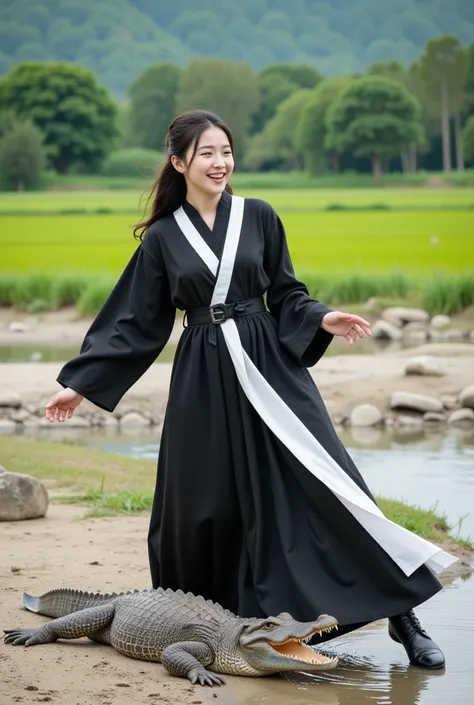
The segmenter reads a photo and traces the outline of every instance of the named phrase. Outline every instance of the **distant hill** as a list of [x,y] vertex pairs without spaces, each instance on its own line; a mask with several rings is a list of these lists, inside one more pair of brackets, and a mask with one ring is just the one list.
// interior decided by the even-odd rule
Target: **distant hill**
[[26,60],[61,60],[75,61],[94,69],[102,82],[119,98],[126,93],[127,87],[146,66],[157,61],[170,61],[183,66],[194,56],[217,56],[246,61],[256,70],[276,62],[299,63],[313,65],[326,75],[363,71],[369,63],[395,58],[405,63],[417,59],[427,39],[448,33],[458,36],[464,44],[472,42],[474,35],[474,0],[220,0],[62,0],[0,0],[0,75],[7,73],[16,63]]

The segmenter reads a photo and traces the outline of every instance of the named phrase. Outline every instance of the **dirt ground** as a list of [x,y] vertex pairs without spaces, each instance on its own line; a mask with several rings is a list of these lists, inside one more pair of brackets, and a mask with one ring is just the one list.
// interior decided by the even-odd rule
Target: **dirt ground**
[[[295,685],[276,676],[269,678],[226,678],[226,685],[218,688],[204,688],[192,685],[186,680],[170,676],[161,665],[126,658],[109,647],[96,644],[86,639],[26,648],[0,644],[0,705],[7,705],[49,702],[53,705],[154,705],[218,704],[233,705],[260,702],[278,703],[297,702]],[[47,620],[22,609],[22,595],[24,591],[37,595],[58,587],[68,587],[93,591],[108,592],[149,587],[148,562],[146,552],[147,515],[119,518],[82,519],[84,508],[51,504],[45,519],[0,523],[0,629],[22,626],[36,626]],[[458,550],[459,560],[451,569],[452,574],[466,573],[472,563],[472,552]],[[317,687],[317,705],[333,702],[329,685],[319,683]]]
[[[146,549],[147,516],[80,520],[85,509],[52,504],[45,519],[0,524],[0,628],[38,625],[47,619],[22,610],[22,591],[38,595],[56,587],[70,587],[92,591],[108,592],[149,587],[149,576]],[[0,644],[0,704],[6,705],[49,702],[53,705],[154,705],[186,705],[194,703],[232,703],[236,688],[230,683],[241,679],[229,678],[227,686],[215,689],[193,686],[189,681],[170,676],[161,665],[125,658],[109,647],[95,644],[87,639],[27,648]]]

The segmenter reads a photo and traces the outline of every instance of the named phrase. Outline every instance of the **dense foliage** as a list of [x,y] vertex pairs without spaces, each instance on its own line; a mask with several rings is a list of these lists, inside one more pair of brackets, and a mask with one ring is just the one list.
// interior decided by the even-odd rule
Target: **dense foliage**
[[104,158],[111,149],[118,134],[116,123],[116,106],[105,89],[99,86],[92,71],[75,65],[63,63],[54,64],[47,62],[28,62],[19,65],[6,77],[0,81],[0,112],[13,113],[21,119],[29,119],[42,131],[49,164],[60,173],[66,173],[73,167],[79,170],[92,172],[99,168]]
[[175,0],[171,3],[147,0],[3,0],[0,6],[0,75],[7,73],[20,61],[53,59],[78,62],[93,69],[104,84],[117,96],[125,95],[127,87],[139,73],[152,63],[168,61],[184,67],[191,58],[215,56],[247,62],[257,71],[275,62],[312,65],[325,75],[363,71],[370,63],[392,59],[408,62],[415,60],[428,39],[448,32],[457,36],[463,44],[469,43],[474,35],[474,3],[470,0],[344,0],[247,0],[217,3],[210,0]]

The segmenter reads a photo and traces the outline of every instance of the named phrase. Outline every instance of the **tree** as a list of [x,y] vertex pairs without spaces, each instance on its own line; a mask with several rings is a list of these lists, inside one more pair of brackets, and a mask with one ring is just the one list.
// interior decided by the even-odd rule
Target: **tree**
[[468,119],[464,127],[463,132],[463,146],[466,159],[470,162],[474,163],[474,115],[471,115]]
[[193,109],[205,109],[217,113],[231,128],[235,138],[237,156],[241,155],[245,145],[245,141],[249,133],[252,117],[258,108],[259,98],[256,76],[252,70],[247,64],[218,59],[194,59],[183,72],[180,79],[176,103],[177,112]]
[[11,130],[5,133],[0,142],[0,183],[3,188],[14,189],[20,191],[33,188],[38,185],[42,173],[44,169],[46,160],[43,145],[43,136],[40,130],[29,121],[16,123]]
[[[421,74],[426,87],[429,108],[432,113],[441,120],[441,128],[443,151],[443,171],[451,171],[450,124],[450,116],[454,114],[459,116],[464,100],[463,88],[467,77],[467,57],[459,40],[455,37],[447,35],[427,42],[424,53],[420,60]],[[460,152],[461,139],[460,132],[460,120],[457,116],[455,123],[458,165],[462,159]]]
[[0,110],[13,110],[18,116],[30,118],[43,133],[46,152],[50,165],[61,173],[67,173],[71,167],[97,171],[105,156],[109,153],[118,134],[116,123],[117,108],[104,88],[99,86],[92,72],[79,66],[63,63],[30,62],[17,65],[0,83]]
[[277,63],[267,67],[260,72],[259,76],[263,78],[270,76],[274,76],[286,79],[296,84],[301,88],[315,88],[324,78],[315,67],[304,65],[297,65],[281,63]]
[[[421,120],[425,134],[429,131],[433,129],[433,125],[428,116],[425,107],[425,89],[423,83],[420,78],[420,71],[418,63],[414,62],[407,68],[403,66],[396,60],[375,63],[368,67],[367,73],[371,75],[377,75],[396,80],[404,84],[407,89],[419,100],[421,109]],[[420,147],[426,151],[427,141],[422,144],[411,143],[403,147],[400,154],[402,167],[405,173],[416,172],[418,151]]]
[[312,93],[309,89],[303,89],[294,93],[279,105],[275,115],[266,125],[262,133],[254,135],[245,156],[245,166],[251,170],[258,170],[267,168],[288,169],[302,170],[303,162],[303,156],[296,143],[297,125]]
[[389,157],[394,155],[411,142],[421,143],[423,137],[420,119],[420,106],[417,100],[400,82],[377,76],[363,76],[352,81],[340,94],[328,111],[326,122],[328,132],[325,141],[326,148],[333,149],[340,153],[351,150],[355,156],[367,156],[371,158],[373,178],[378,180],[382,171],[382,157]]
[[148,67],[131,85],[129,91],[130,98],[128,136],[127,143],[131,146],[138,146],[143,148],[162,151],[165,137],[168,127],[176,112],[176,99],[179,82],[182,71],[178,66],[170,63],[157,63]]
[[[331,154],[325,147],[325,141],[327,132],[326,121],[327,111],[342,91],[349,83],[351,79],[342,76],[328,79],[319,84],[311,94],[311,98],[303,108],[296,132],[296,144],[303,157],[306,168],[314,174],[324,172],[328,166],[328,158]],[[334,172],[339,172],[339,155],[337,151],[332,151],[332,168]]]
[[261,132],[269,120],[274,116],[279,105],[300,88],[314,88],[324,79],[315,67],[277,63],[266,67],[258,75],[258,80],[260,96],[260,107],[254,118],[252,131]]

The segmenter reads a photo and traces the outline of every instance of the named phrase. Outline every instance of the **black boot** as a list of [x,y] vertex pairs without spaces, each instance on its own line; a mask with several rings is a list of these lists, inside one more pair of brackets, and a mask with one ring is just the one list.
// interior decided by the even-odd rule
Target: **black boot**
[[397,642],[402,643],[407,653],[411,664],[420,667],[430,669],[437,669],[442,668],[445,664],[445,659],[441,650],[422,628],[420,623],[412,610],[408,612],[389,619],[389,634],[392,639]]

